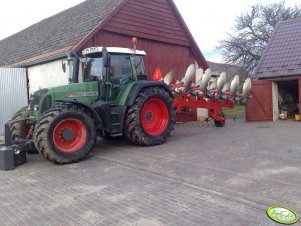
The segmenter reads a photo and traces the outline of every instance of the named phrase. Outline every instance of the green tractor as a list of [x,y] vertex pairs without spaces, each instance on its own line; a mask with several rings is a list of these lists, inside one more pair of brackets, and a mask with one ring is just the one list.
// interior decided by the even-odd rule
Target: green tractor
[[69,59],[73,65],[73,72],[70,80],[72,84],[53,88],[39,90],[31,95],[29,106],[19,110],[8,124],[11,139],[13,144],[19,147],[23,146],[25,142],[32,143],[32,151],[37,151],[48,160],[57,164],[65,164],[79,161],[86,157],[94,147],[97,136],[109,139],[125,135],[133,144],[147,146],[163,144],[173,129],[176,111],[173,101],[173,96],[168,87],[163,82],[147,81],[143,58],[146,52],[123,48],[107,47],[93,47],[84,50],[82,59],[73,54]]

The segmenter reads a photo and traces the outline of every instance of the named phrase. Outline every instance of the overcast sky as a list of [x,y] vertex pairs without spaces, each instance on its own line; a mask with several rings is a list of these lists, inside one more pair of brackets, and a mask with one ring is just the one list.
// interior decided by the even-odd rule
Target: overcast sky
[[[260,0],[211,0],[207,1],[195,0],[174,0],[186,23],[207,60],[218,62],[222,62],[222,58],[215,48],[219,40],[225,37],[226,33],[232,30],[236,17],[245,11],[249,9],[251,5],[256,4]],[[0,11],[0,40],[13,34],[43,19],[51,16],[65,9],[84,1],[85,0],[28,0],[24,1],[16,0],[10,0],[8,1],[2,1]],[[286,0],[287,5],[293,6],[297,4],[301,5],[300,0]],[[279,2],[279,0],[261,0],[260,2],[264,4]]]

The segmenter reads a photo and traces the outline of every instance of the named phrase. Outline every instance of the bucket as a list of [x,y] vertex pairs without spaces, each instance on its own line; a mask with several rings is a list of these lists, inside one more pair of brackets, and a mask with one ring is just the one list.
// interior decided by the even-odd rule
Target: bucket
[[295,114],[295,121],[300,121],[300,115],[299,114]]
[[198,121],[203,122],[205,121],[205,116],[202,115],[198,117]]

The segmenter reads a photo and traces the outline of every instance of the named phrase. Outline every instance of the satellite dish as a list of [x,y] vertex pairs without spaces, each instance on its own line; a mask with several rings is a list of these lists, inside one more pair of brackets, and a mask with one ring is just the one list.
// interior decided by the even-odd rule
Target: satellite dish
[[217,93],[220,93],[222,90],[226,82],[226,72],[222,72],[219,77],[217,81]]
[[231,94],[234,95],[235,95],[238,89],[239,85],[239,76],[237,75],[236,74],[234,78],[231,82],[230,89]]
[[225,83],[223,87],[222,92],[223,93],[230,91],[230,82],[226,82],[228,83]]
[[242,94],[242,98],[247,98],[250,92],[252,86],[251,81],[251,79],[249,78],[247,78],[244,83],[243,85]]
[[201,89],[205,89],[207,86],[211,78],[211,70],[209,67],[205,72],[202,77],[202,79],[203,80],[199,81],[198,86],[199,84]]
[[186,72],[185,76],[182,80],[182,84],[183,82],[185,86],[185,89],[186,91],[190,83],[195,75],[195,65],[193,64],[191,64],[188,68]]
[[171,70],[173,71],[171,71],[167,74],[164,76],[164,83],[168,85],[170,85],[170,84],[172,81],[174,77],[175,73],[175,71]]

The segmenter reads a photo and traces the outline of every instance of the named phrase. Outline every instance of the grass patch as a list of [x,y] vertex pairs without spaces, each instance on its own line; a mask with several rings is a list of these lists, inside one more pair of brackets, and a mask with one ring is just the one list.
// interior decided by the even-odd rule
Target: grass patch
[[224,115],[225,113],[226,118],[244,118],[245,116],[245,106],[243,105],[236,105],[233,109],[225,108],[223,109]]

